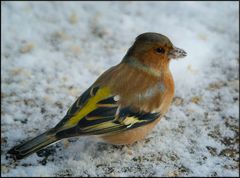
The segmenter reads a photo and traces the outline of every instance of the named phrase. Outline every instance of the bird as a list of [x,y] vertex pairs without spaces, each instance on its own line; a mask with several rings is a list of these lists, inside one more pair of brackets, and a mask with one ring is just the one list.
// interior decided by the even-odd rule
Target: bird
[[14,160],[20,160],[60,140],[80,136],[93,136],[98,138],[107,143],[115,145],[131,145],[136,142],[145,138],[157,124],[169,109],[174,95],[174,81],[169,66],[171,59],[176,59],[185,57],[188,54],[182,49],[175,47],[167,36],[153,32],[146,32],[137,36],[135,40],[122,59],[118,64],[110,68],[101,74],[91,86],[84,92],[77,99],[68,110],[60,122],[54,127],[38,136],[11,148],[8,152]]

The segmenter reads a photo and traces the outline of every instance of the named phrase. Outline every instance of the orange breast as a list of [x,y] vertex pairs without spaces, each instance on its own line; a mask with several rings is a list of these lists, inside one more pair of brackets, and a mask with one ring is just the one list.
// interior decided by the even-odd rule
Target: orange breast
[[[171,103],[174,93],[174,83],[170,71],[162,74],[161,78],[154,77],[136,69],[130,67],[124,64],[110,70],[106,76],[99,79],[97,83],[104,85],[110,86],[113,92],[119,95],[121,100],[120,103],[121,107],[129,106],[141,111],[150,112],[160,112],[162,117],[167,111]],[[160,118],[153,122],[143,126],[119,133],[108,135],[100,136],[104,141],[109,143],[118,145],[127,144],[131,144],[146,137],[146,136],[154,127],[160,120]],[[156,93],[150,97],[145,99],[136,99],[136,94],[142,93],[152,87],[156,86],[157,83],[161,83],[164,87],[164,91],[160,91]]]

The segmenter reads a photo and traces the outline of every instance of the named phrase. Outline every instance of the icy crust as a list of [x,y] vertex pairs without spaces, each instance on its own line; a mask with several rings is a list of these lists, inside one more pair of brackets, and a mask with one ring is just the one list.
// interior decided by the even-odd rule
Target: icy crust
[[[237,2],[89,2],[1,2],[2,17],[1,92],[1,176],[8,176],[239,176],[239,154],[238,149],[239,137],[239,78],[238,74],[239,64],[239,7]],[[169,37],[176,46],[184,49],[189,55],[182,60],[173,61],[170,66],[175,82],[175,97],[172,106],[167,114],[147,138],[131,146],[114,146],[102,143],[90,138],[70,139],[68,143],[63,141],[38,154],[33,155],[19,162],[14,162],[6,158],[6,151],[21,141],[41,133],[58,123],[73,102],[101,73],[121,60],[137,35],[147,31],[161,33]]]

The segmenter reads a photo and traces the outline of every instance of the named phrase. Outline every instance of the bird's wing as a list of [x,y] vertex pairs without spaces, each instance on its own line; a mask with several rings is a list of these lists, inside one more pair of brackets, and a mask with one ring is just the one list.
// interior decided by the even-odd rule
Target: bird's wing
[[111,94],[111,89],[108,87],[92,86],[81,95],[68,111],[64,119],[55,127],[57,131],[56,135],[61,138],[74,136],[81,135],[94,135],[111,133],[134,128],[144,125],[153,121],[159,117],[161,113],[149,113],[138,111],[130,106],[122,108],[118,103],[119,96]]

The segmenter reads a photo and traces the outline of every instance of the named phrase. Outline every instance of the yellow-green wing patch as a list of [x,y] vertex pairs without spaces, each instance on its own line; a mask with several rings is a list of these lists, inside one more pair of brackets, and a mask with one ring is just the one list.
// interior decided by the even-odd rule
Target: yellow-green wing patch
[[92,111],[93,111],[98,108],[97,103],[111,96],[111,92],[109,87],[91,87],[83,93],[75,102],[70,108],[67,113],[65,117],[63,119],[55,128],[60,130],[73,127],[74,126],[84,117],[89,113]]

